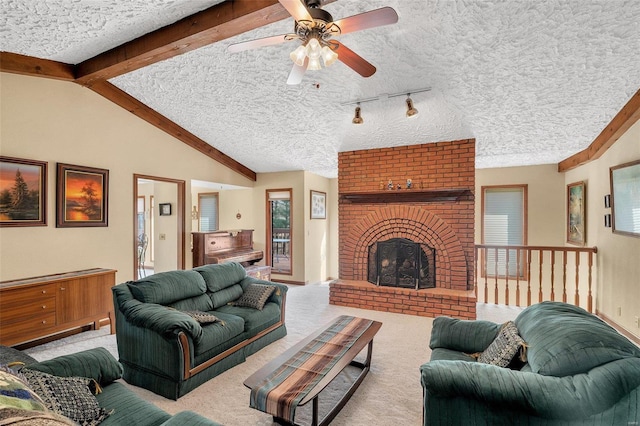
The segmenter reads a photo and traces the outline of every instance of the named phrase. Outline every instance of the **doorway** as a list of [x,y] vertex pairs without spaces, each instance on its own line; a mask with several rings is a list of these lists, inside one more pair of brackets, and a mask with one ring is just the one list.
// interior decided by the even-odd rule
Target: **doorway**
[[285,275],[292,275],[292,267],[293,263],[292,254],[292,219],[291,215],[292,207],[292,188],[286,189],[271,189],[266,191],[267,195],[267,252],[267,261],[272,268],[272,272]]
[[134,233],[133,238],[134,252],[134,277],[138,280],[154,273],[185,268],[185,226],[184,219],[185,197],[185,181],[159,177],[134,174]]

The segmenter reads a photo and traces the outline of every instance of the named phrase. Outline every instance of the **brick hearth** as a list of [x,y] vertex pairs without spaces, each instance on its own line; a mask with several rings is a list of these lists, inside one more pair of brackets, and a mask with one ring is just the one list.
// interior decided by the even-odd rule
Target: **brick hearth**
[[[475,297],[473,293],[474,232],[475,140],[466,140],[339,153],[339,279],[331,284],[330,303],[339,305],[425,316],[447,315],[469,319],[475,318]],[[371,244],[393,238],[404,238],[433,247],[436,253],[436,288],[419,290],[390,287],[379,287],[367,281],[368,251]],[[402,184],[402,189],[386,190],[388,180]],[[412,189],[406,188],[406,179],[412,179]],[[450,198],[445,194],[456,194]]]

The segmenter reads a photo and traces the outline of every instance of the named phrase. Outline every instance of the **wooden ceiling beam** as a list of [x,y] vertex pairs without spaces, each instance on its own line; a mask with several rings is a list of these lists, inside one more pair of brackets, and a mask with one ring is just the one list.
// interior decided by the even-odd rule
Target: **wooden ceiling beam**
[[100,54],[77,65],[76,76],[78,83],[90,87],[95,81],[106,80],[173,57],[283,19],[291,17],[277,0],[234,0],[221,3],[204,10]]
[[640,91],[639,89],[605,128],[587,148],[558,163],[558,172],[565,172],[579,166],[599,158],[634,124],[640,119]]
[[188,131],[109,82],[103,81],[97,81],[90,87],[90,89],[130,112],[138,117],[202,153],[236,172],[254,181],[256,180],[256,173],[250,169],[223,153]]
[[43,77],[67,81],[75,81],[74,69],[73,65],[55,61],[28,56],[9,52],[0,52],[0,71],[10,73],[23,75]]

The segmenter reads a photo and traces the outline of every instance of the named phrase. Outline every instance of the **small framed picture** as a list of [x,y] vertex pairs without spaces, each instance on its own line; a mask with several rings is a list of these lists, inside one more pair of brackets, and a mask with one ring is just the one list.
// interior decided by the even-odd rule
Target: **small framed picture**
[[169,216],[172,214],[171,205],[170,203],[160,203],[159,206],[159,212],[160,216]]
[[586,219],[585,215],[586,209],[586,183],[583,181],[567,185],[567,243],[584,246],[586,242],[586,238],[585,234],[586,228]]
[[604,223],[605,227],[609,228],[612,226],[611,221],[611,214],[605,214],[604,217]]
[[109,170],[89,167],[57,163],[57,186],[56,190],[57,206],[56,211],[57,215],[56,227],[60,228],[67,227],[108,227],[108,203],[109,181]]
[[604,206],[605,208],[609,208],[611,207],[610,200],[610,194],[608,194],[604,196]]
[[326,193],[318,191],[310,190],[310,206],[311,210],[310,219],[326,219]]

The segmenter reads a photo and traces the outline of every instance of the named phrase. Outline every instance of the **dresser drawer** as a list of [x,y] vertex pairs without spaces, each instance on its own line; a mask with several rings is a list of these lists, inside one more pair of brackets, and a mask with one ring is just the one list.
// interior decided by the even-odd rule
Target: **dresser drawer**
[[50,297],[55,297],[58,286],[55,284],[49,284],[45,285],[40,285],[26,288],[16,287],[4,290],[0,292],[0,307],[3,308],[8,305],[10,306],[23,304],[37,300]]
[[49,334],[49,329],[55,329],[56,323],[56,315],[54,311],[40,315],[31,317],[19,322],[15,322],[11,324],[2,324],[0,327],[0,340],[2,344],[10,346],[17,343],[29,340]]
[[[0,306],[0,327],[3,328],[10,325],[32,319],[35,320],[47,318],[53,314],[55,320],[56,307],[56,299],[54,295],[50,297],[33,299],[24,303],[20,302],[8,303],[3,297]],[[50,324],[54,324],[56,320],[47,322]]]

